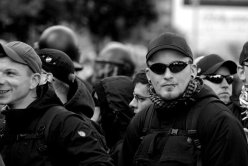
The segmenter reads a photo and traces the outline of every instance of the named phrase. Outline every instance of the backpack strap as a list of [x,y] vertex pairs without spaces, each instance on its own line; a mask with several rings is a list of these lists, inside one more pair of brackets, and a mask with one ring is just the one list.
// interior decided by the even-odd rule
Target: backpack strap
[[197,131],[197,126],[199,119],[199,117],[201,113],[204,109],[205,106],[210,103],[215,102],[220,102],[220,100],[215,96],[210,96],[212,97],[207,97],[200,100],[192,107],[188,113],[186,121],[186,126],[187,136],[192,140],[194,145],[196,149],[197,161],[197,166],[202,166],[201,153],[201,145]]
[[151,105],[148,109],[147,112],[147,114],[146,114],[144,123],[142,131],[145,135],[149,130],[151,126],[152,121],[154,112],[155,111],[154,106],[155,105]]
[[197,135],[197,130],[196,130],[198,122],[199,117],[201,113],[204,109],[205,106],[210,103],[215,102],[220,102],[220,100],[215,96],[210,96],[212,97],[208,97],[198,100],[198,101],[190,110],[187,115],[186,124],[186,129],[188,134],[193,140],[195,144],[196,148],[200,150],[201,146],[200,142]]
[[44,152],[47,151],[48,145],[47,146],[48,142],[49,130],[54,119],[61,111],[65,111],[64,107],[62,106],[52,106],[46,111],[40,119],[37,125],[36,130],[36,135],[37,135],[44,138],[42,142],[37,147],[40,152]]

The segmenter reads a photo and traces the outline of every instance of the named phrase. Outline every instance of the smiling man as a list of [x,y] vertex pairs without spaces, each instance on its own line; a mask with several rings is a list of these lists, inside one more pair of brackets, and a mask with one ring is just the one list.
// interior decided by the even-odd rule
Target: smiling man
[[193,63],[193,56],[190,48],[184,38],[172,33],[164,33],[153,40],[149,43],[146,57],[147,67],[146,72],[149,82],[149,90],[150,98],[154,104],[137,114],[132,120],[127,130],[123,145],[119,164],[122,166],[133,165],[144,165],[151,166],[155,165],[166,166],[171,166],[196,165],[200,163],[204,165],[219,166],[228,165],[232,166],[248,164],[248,149],[244,132],[239,122],[227,111],[228,109],[223,102],[221,102],[210,88],[204,85],[202,79],[196,76],[196,67]]
[[91,165],[112,166],[112,160],[98,139],[98,134],[86,117],[77,115],[65,109],[49,83],[39,86],[41,78],[41,70],[42,64],[41,60],[32,47],[22,42],[16,41],[0,46],[0,104],[5,106],[1,113],[5,115],[5,122],[1,121],[0,126],[0,152],[6,166],[33,166],[42,165],[46,166],[59,165],[70,165],[74,166],[85,165]]

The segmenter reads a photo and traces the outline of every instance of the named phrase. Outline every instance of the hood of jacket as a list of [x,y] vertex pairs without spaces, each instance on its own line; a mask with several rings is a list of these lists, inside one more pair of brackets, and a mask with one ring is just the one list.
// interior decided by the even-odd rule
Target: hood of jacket
[[66,104],[64,105],[66,109],[78,114],[83,114],[90,118],[92,117],[94,109],[94,102],[92,97],[91,94],[86,86],[83,81],[76,77],[75,81],[74,83],[70,85],[70,88],[68,96],[68,100]]
[[133,98],[133,93],[134,87],[131,78],[124,76],[114,76],[108,77],[103,79],[99,82],[95,84],[94,89],[98,97],[99,104],[101,113],[100,112],[101,117],[101,121],[100,123],[105,133],[107,143],[110,147],[116,143],[119,139],[123,137],[124,132],[126,128],[134,114],[133,110],[129,106],[129,104]]

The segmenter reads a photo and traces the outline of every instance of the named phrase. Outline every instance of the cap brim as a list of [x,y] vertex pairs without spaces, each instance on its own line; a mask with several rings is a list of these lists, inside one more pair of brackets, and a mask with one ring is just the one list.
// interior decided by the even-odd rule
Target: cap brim
[[236,74],[237,72],[237,67],[236,63],[235,63],[232,61],[228,60],[223,62],[218,63],[212,67],[208,70],[201,74],[206,75],[215,74],[220,67],[227,67],[229,70],[231,75]]
[[158,46],[149,51],[146,56],[146,61],[148,61],[152,56],[152,55],[158,51],[168,49],[177,51],[181,53],[187,57],[191,58],[191,59],[193,58],[189,55],[188,55],[182,50],[178,47],[174,46],[170,45],[172,46],[168,45],[160,45],[162,46]]
[[80,63],[73,61],[73,66],[74,64],[75,71],[79,71],[83,69],[83,67]]
[[14,61],[18,62],[19,63],[27,65],[25,64],[27,64],[15,51],[8,47],[4,45],[0,44],[0,46],[4,51],[6,55]]

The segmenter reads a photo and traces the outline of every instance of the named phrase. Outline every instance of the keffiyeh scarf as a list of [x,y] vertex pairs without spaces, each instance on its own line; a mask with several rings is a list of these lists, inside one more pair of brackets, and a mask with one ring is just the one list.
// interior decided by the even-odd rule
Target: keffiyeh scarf
[[184,93],[178,98],[174,100],[168,101],[166,101],[160,97],[156,94],[154,89],[151,83],[149,83],[148,92],[149,92],[151,101],[153,102],[156,108],[161,109],[171,109],[175,107],[178,103],[186,103],[190,101],[194,101],[193,95],[199,92],[201,89],[203,85],[203,82],[201,78],[197,77],[195,78],[190,80],[190,81]]
[[241,119],[244,120],[248,119],[248,85],[243,85],[242,88],[241,93],[239,97],[239,101],[241,106],[244,110],[241,114],[241,115],[245,116]]

